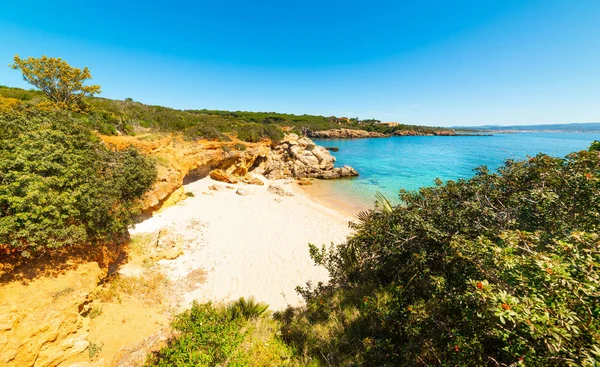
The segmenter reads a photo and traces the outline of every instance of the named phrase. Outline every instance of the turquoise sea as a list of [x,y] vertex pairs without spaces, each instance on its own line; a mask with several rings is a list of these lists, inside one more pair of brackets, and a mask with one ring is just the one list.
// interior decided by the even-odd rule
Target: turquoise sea
[[371,206],[376,192],[380,191],[389,199],[397,202],[399,189],[416,190],[421,187],[434,185],[434,179],[439,178],[445,181],[473,177],[475,167],[484,165],[493,171],[509,159],[522,159],[542,153],[562,157],[571,152],[586,149],[593,140],[600,140],[600,133],[567,133],[533,132],[530,133],[502,133],[491,136],[424,136],[396,137],[376,139],[313,139],[317,144],[327,147],[337,147],[340,151],[331,153],[337,158],[336,166],[349,165],[358,170],[360,176],[356,178],[329,181],[322,184],[335,195],[351,199],[362,206]]

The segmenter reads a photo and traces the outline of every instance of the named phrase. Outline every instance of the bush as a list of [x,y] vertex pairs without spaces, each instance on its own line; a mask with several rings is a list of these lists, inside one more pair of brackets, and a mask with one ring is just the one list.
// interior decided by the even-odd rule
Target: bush
[[252,298],[247,300],[242,297],[227,307],[227,310],[233,319],[241,318],[247,320],[254,319],[266,313],[268,309],[269,305],[261,302],[257,302]]
[[69,245],[93,243],[100,241],[116,241],[127,233],[127,228],[137,211],[137,201],[152,185],[156,176],[155,166],[133,149],[122,151],[110,151],[86,128],[77,123],[66,113],[45,113],[37,111],[28,111],[22,114],[0,114],[0,243],[27,256],[33,251],[46,250]]
[[16,109],[21,105],[21,101],[19,99],[13,98],[9,98],[0,96],[0,112],[10,112]]
[[238,139],[248,142],[258,142],[265,138],[269,138],[274,142],[278,142],[283,139],[284,136],[281,128],[275,125],[265,125],[250,123],[240,125],[237,129],[238,133]]
[[497,173],[491,173],[483,166],[471,180],[452,181],[415,192],[401,192],[402,205],[393,208],[380,199],[378,209],[362,214],[355,226],[357,233],[345,244],[330,248],[311,246],[311,254],[316,263],[326,265],[332,278],[329,285],[300,289],[307,301],[306,310],[290,310],[282,316],[284,337],[307,355],[328,365],[456,365],[467,366],[523,364],[529,366],[597,365],[600,358],[600,237],[600,159],[595,142],[589,150],[571,154],[563,159],[540,155],[521,162],[508,161]]
[[193,303],[191,309],[184,312],[176,317],[172,326],[177,332],[177,336],[173,338],[159,351],[150,356],[147,365],[152,366],[277,366],[285,365],[292,366],[300,365],[294,360],[293,351],[277,336],[279,327],[278,323],[268,317],[264,317],[267,305],[242,298],[226,307],[216,306],[210,303],[204,304]]
[[186,139],[195,141],[201,139],[213,140],[222,141],[226,141],[230,140],[226,135],[219,131],[216,127],[210,126],[197,125],[192,127],[185,130],[184,135]]

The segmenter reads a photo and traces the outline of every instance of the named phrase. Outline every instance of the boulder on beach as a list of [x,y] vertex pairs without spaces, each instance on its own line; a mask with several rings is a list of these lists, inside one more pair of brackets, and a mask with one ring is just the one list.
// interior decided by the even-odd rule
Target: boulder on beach
[[332,179],[343,177],[348,177],[357,176],[358,172],[353,168],[346,166],[342,168],[334,167],[335,159],[327,149],[321,146],[316,145],[312,140],[306,137],[301,138],[294,134],[288,134],[279,144],[275,146],[266,161],[263,174],[269,179],[274,180],[291,177],[296,178],[309,178]]
[[217,181],[235,184],[239,182],[239,179],[221,169],[216,169],[211,171],[209,175],[213,179]]

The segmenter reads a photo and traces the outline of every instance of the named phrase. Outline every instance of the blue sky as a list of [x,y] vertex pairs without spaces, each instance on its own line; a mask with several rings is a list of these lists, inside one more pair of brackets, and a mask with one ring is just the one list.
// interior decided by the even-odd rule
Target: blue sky
[[[0,12],[0,65],[9,65],[14,55],[62,57],[74,66],[88,66],[94,77],[93,82],[101,85],[104,97],[120,99],[130,97],[141,102],[185,109],[215,109],[287,112],[357,117],[435,126],[498,124],[532,124],[600,121],[600,0],[546,0],[312,1],[155,1],[135,2],[117,1],[87,2],[66,0],[61,3],[31,0],[27,2],[5,1]],[[0,85],[28,87],[16,71],[0,66]]]

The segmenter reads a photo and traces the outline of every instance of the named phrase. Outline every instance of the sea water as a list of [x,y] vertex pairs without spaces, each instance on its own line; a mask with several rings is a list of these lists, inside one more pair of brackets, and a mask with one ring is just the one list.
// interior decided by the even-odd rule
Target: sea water
[[528,132],[530,133],[499,133],[492,136],[414,136],[360,139],[313,139],[317,144],[327,147],[337,147],[340,151],[331,153],[337,158],[336,166],[348,165],[353,167],[361,174],[357,178],[334,180],[323,183],[333,194],[348,198],[370,207],[378,190],[393,202],[398,202],[398,193],[400,189],[417,190],[421,187],[434,185],[435,178],[439,178],[444,181],[462,178],[467,179],[473,176],[475,167],[485,166],[494,171],[508,159],[518,160],[544,153],[549,155],[563,157],[572,152],[588,148],[591,142],[600,139],[600,133]]

